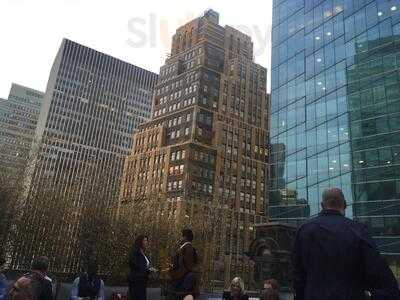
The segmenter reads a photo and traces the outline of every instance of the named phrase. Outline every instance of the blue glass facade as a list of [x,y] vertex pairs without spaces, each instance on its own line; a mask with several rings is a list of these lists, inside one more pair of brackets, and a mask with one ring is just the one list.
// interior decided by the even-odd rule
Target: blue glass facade
[[322,191],[328,187],[341,187],[348,202],[347,216],[360,220],[368,225],[381,251],[385,253],[398,274],[398,255],[400,251],[400,50],[400,0],[275,0],[273,5],[271,123],[271,178],[269,188],[269,215],[273,220],[287,223],[297,226],[319,212]]

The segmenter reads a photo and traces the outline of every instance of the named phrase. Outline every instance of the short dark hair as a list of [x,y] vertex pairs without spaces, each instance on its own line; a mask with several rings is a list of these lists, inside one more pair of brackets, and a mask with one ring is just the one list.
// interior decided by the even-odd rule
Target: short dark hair
[[134,247],[138,248],[142,248],[143,246],[143,241],[146,239],[148,239],[148,236],[144,235],[141,235],[137,236],[134,243]]
[[37,270],[42,272],[46,272],[48,270],[49,266],[49,259],[45,256],[40,256],[36,258],[35,257],[32,264],[32,268],[33,270]]
[[87,266],[87,270],[86,270],[89,275],[96,275],[98,272],[98,265],[96,261],[90,261]]
[[346,208],[346,203],[344,195],[341,189],[337,188],[331,188],[325,190],[322,195],[322,205],[323,203],[324,208],[339,209]]
[[193,233],[191,229],[186,228],[182,230],[182,237],[185,237],[187,241],[192,242],[194,237]]

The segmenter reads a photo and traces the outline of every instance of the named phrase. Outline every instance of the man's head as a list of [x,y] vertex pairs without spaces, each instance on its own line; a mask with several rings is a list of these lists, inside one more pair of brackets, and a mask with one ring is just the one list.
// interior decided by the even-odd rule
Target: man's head
[[98,271],[98,266],[96,262],[89,262],[88,266],[87,267],[87,273],[89,276],[90,277],[96,276]]
[[33,260],[32,266],[32,270],[41,272],[42,273],[46,273],[48,270],[49,264],[49,260],[47,257],[43,256],[39,256]]
[[338,188],[331,188],[325,190],[322,195],[322,201],[321,205],[323,209],[329,209],[339,211],[343,215],[345,214],[345,210],[347,205],[342,190]]
[[194,237],[193,234],[192,230],[186,228],[182,230],[182,237],[185,242],[192,242]]
[[279,284],[277,280],[275,279],[269,279],[264,282],[264,288],[266,289],[270,289],[279,290]]

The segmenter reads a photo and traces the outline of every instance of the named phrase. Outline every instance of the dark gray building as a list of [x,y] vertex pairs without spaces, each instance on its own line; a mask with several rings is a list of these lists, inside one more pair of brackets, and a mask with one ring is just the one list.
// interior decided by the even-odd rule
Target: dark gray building
[[0,99],[0,168],[5,168],[2,170],[13,171],[23,171],[22,169],[25,165],[30,151],[38,120],[44,93],[13,83],[9,95],[8,99]]

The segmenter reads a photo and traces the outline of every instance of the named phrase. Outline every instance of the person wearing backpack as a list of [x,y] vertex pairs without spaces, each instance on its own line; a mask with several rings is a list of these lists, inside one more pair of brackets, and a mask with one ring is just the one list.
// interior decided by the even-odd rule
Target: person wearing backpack
[[70,295],[70,300],[79,300],[83,299],[88,300],[104,300],[105,298],[104,287],[104,283],[97,274],[98,270],[98,266],[94,263],[90,263],[88,266],[87,271],[75,279],[73,283]]
[[1,255],[0,256],[0,300],[6,300],[7,298],[7,283],[5,275],[3,273],[3,269],[6,262],[5,258]]
[[180,246],[177,251],[176,255],[174,256],[172,266],[169,272],[173,289],[178,298],[183,299],[188,296],[191,296],[193,298],[199,295],[198,276],[199,271],[198,268],[198,257],[196,249],[193,247],[192,242],[194,237],[192,230],[188,229],[182,229],[182,240]]
[[8,294],[8,300],[52,300],[52,286],[50,281],[46,279],[48,269],[49,265],[49,258],[42,256],[33,260],[32,267],[32,271],[25,274],[16,281],[11,288]]

